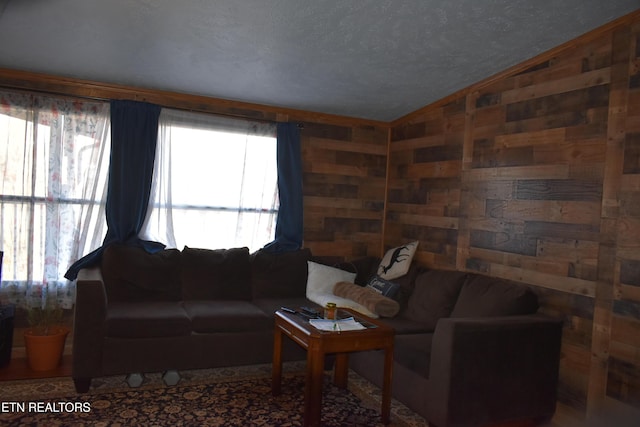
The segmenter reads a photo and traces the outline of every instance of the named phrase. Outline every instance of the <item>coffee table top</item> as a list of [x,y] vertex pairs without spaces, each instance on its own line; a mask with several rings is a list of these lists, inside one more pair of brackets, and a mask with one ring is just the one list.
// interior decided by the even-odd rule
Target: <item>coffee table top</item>
[[389,334],[393,335],[394,331],[393,328],[375,319],[364,316],[353,310],[344,308],[337,309],[338,319],[343,319],[351,317],[358,322],[365,326],[365,329],[344,331],[343,330],[329,331],[321,330],[311,325],[308,318],[298,314],[290,313],[281,310],[277,310],[275,315],[285,321],[289,324],[306,333],[314,336],[321,335],[334,335],[336,334],[350,336],[354,334],[376,334],[385,335]]

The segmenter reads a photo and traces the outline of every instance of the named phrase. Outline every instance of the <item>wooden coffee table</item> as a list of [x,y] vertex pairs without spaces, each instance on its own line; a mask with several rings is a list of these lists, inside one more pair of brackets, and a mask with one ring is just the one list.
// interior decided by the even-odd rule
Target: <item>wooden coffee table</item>
[[352,331],[322,331],[313,327],[305,317],[277,310],[275,314],[274,344],[272,376],[272,393],[275,397],[280,394],[281,388],[282,359],[281,352],[283,335],[287,336],[307,350],[307,361],[304,397],[304,426],[319,426],[321,418],[322,390],[325,354],[335,354],[334,382],[338,387],[346,388],[348,376],[348,356],[350,352],[379,349],[385,351],[381,414],[383,424],[389,424],[390,420],[391,387],[392,377],[394,329],[370,318],[361,316],[350,310],[340,309],[342,316],[348,313],[356,319],[369,324],[368,329]]

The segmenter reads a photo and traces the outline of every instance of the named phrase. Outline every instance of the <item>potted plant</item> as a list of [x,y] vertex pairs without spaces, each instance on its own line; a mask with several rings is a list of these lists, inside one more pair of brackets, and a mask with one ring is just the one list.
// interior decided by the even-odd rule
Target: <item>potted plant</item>
[[26,352],[28,363],[31,369],[37,371],[46,371],[54,369],[59,365],[64,349],[65,342],[70,329],[62,323],[63,315],[63,309],[48,297],[42,307],[27,307],[27,318],[30,326],[24,333]]

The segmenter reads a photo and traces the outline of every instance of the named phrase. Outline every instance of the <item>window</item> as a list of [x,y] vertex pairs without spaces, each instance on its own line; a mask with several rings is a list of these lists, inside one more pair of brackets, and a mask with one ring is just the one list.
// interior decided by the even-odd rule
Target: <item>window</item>
[[246,246],[253,252],[273,240],[278,206],[276,141],[274,125],[257,123],[200,114],[163,109],[160,116],[159,133],[153,186],[147,220],[142,238],[159,242],[181,249],[185,246],[216,249]]
[[71,308],[75,291],[63,276],[71,262],[101,244],[106,229],[102,200],[105,190],[109,152],[108,135],[109,105],[105,103],[72,101],[0,91],[0,171],[2,178],[0,185],[0,242],[4,255],[2,274],[2,297],[18,304],[39,305],[47,295],[53,295],[63,307]]
[[[45,297],[53,295],[64,308],[71,308],[75,297],[74,284],[63,277],[73,262],[100,247],[106,233],[105,213],[110,142],[109,103],[60,99],[29,94],[0,92],[0,245],[4,255],[0,301],[32,306],[42,304]],[[140,237],[181,249],[185,246],[215,249],[246,246],[254,252],[273,240],[278,207],[277,180],[276,125],[163,109],[160,116],[153,184],[146,221]]]

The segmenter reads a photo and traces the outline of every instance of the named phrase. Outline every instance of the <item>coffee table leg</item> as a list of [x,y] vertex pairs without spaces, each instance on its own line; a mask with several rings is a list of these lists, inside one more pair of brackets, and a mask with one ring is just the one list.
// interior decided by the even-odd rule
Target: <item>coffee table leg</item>
[[339,387],[343,389],[347,387],[348,379],[348,353],[337,353],[336,355],[334,373],[334,383]]
[[275,326],[274,331],[273,357],[272,366],[272,395],[276,396],[281,393],[281,383],[282,361],[281,348],[282,350],[282,332],[279,327]]
[[315,427],[320,426],[321,416],[322,394],[324,363],[324,355],[319,349],[309,346],[307,353],[307,374],[305,386],[305,402],[304,427]]
[[392,381],[393,359],[393,346],[388,346],[385,350],[383,381],[382,400],[381,415],[382,423],[386,425],[390,423],[390,413],[391,395]]

